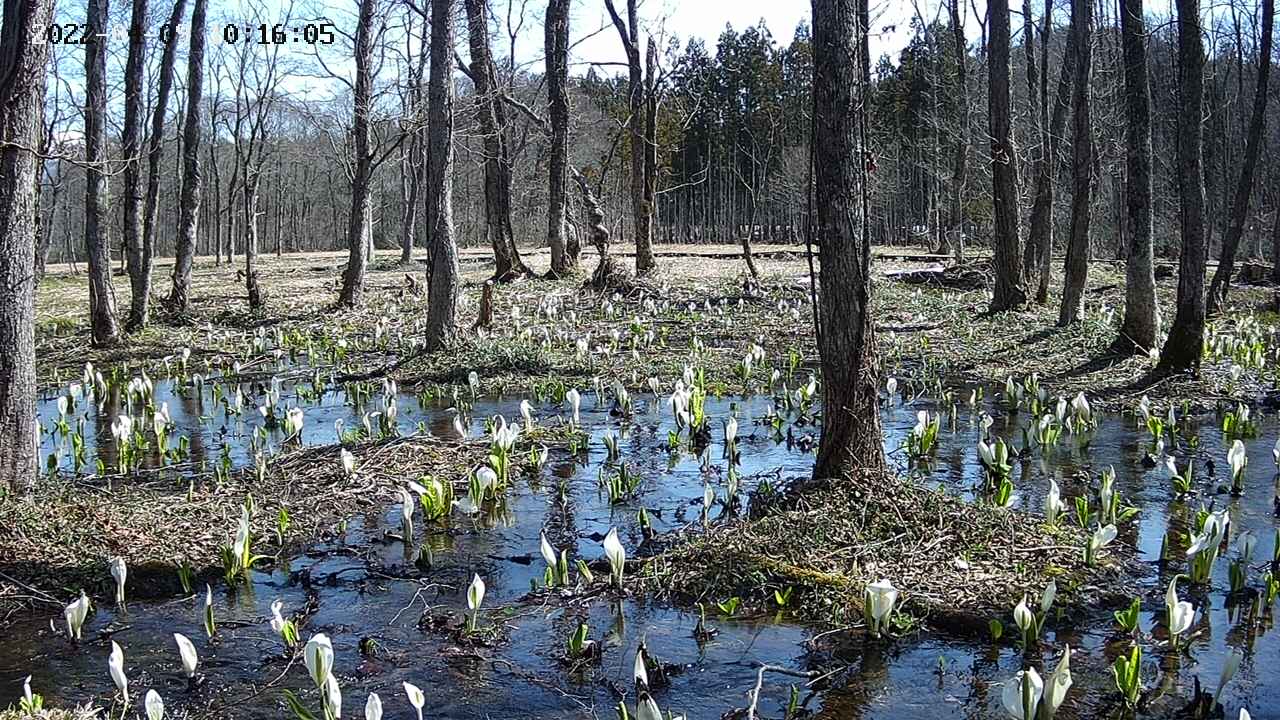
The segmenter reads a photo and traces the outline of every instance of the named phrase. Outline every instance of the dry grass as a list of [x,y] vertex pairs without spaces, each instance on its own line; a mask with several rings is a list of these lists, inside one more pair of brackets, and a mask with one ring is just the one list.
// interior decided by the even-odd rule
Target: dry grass
[[1065,523],[1054,528],[1026,513],[967,502],[938,490],[926,489],[910,480],[888,477],[851,480],[799,496],[791,508],[774,511],[757,520],[714,526],[650,561],[648,577],[656,591],[683,601],[712,605],[736,596],[755,608],[778,609],[775,593],[794,592],[785,609],[794,617],[828,627],[850,626],[860,619],[863,587],[880,579],[889,579],[901,592],[900,602],[908,612],[959,632],[986,633],[985,613],[1003,614],[1026,593],[1037,598],[1050,578],[1054,578],[1065,600],[1096,598],[1105,583],[1108,593],[1123,593],[1129,569],[1122,560],[1101,554],[1098,567],[1086,568],[1083,561],[1084,532]]
[[102,710],[86,706],[68,710],[45,709],[34,714],[14,709],[6,710],[0,710],[0,720],[97,720],[100,716]]

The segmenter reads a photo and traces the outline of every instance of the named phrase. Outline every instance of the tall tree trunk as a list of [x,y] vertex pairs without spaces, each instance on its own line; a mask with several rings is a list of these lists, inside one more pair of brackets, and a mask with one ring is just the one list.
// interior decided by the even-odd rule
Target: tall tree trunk
[[1206,268],[1205,195],[1202,155],[1202,129],[1205,55],[1203,45],[1199,0],[1177,0],[1179,109],[1177,139],[1177,164],[1176,171],[1180,200],[1180,226],[1182,239],[1176,312],[1157,367],[1160,372],[1198,371],[1202,354],[1205,322],[1204,276]]
[[446,345],[457,331],[457,309],[460,271],[454,231],[451,192],[454,170],[454,157],[452,144],[454,99],[451,66],[454,36],[451,0],[431,0],[431,22],[428,136],[430,164],[429,184],[427,188],[428,212],[431,228],[432,257],[428,279],[429,292],[425,344],[428,350],[436,350]]
[[369,119],[372,94],[372,72],[373,51],[372,36],[376,0],[360,0],[358,19],[354,42],[356,72],[353,96],[352,148],[354,153],[351,182],[351,201],[348,220],[347,239],[349,254],[338,304],[347,307],[354,307],[360,303],[367,264],[372,215],[369,194],[369,188],[372,172],[372,159],[369,148],[370,140],[370,126]]
[[[189,309],[192,267],[197,238],[202,176],[199,160],[200,142],[201,103],[204,73],[205,35],[207,0],[194,0],[191,22],[189,53],[187,67],[187,102],[183,129],[182,158],[183,164],[182,187],[180,194],[175,258],[169,302],[175,311],[186,313]],[[216,160],[213,155],[214,139],[210,140],[210,164],[217,179]],[[215,257],[220,253],[217,245],[218,229],[215,228]],[[215,207],[219,201],[218,194],[215,190]]]
[[242,186],[242,196],[244,220],[244,275],[247,301],[250,309],[255,311],[263,307],[264,303],[256,267],[259,235],[258,231],[259,169],[250,169],[247,162],[245,176]]
[[[154,251],[156,243],[156,221],[159,203],[159,175],[163,159],[165,118],[174,78],[178,33],[170,32],[168,38],[162,38],[165,47],[162,52],[157,97],[152,116],[148,150],[148,175],[143,217],[141,264],[145,271],[146,294],[149,299]],[[175,0],[167,27],[180,28],[187,0]],[[148,321],[147,312],[148,308],[144,305],[142,320],[144,325]],[[179,192],[184,192],[187,183],[183,182]]]
[[494,281],[507,282],[532,274],[522,260],[515,244],[511,216],[511,170],[509,149],[507,141],[506,112],[502,104],[489,44],[488,0],[464,0],[468,24],[469,47],[471,60],[469,74],[474,83],[484,150],[484,201],[485,232],[493,249],[496,267]]
[[[1040,270],[1036,294],[1036,303],[1047,304],[1050,279],[1054,229],[1053,216],[1056,171],[1060,152],[1060,139],[1064,133],[1067,114],[1071,100],[1071,90],[1079,44],[1076,31],[1069,30],[1065,52],[1056,89],[1052,118],[1047,124],[1042,122],[1042,142],[1043,150],[1036,167],[1036,178],[1028,241],[1034,248]],[[1044,31],[1042,35],[1042,46],[1045,59],[1041,79],[1042,111],[1047,114],[1048,40],[1052,23],[1052,0],[1046,0]]]
[[[126,251],[130,284],[130,308],[125,328],[130,331],[142,328],[147,323],[151,268],[143,256],[143,189],[141,185],[141,150],[143,129],[143,88],[146,57],[146,42],[139,36],[131,38],[126,59],[124,86],[125,97],[121,149],[124,156],[123,179],[123,233],[122,244]],[[131,28],[143,28],[147,21],[147,0],[132,0]]]
[[1090,233],[1093,186],[1094,145],[1092,133],[1089,89],[1092,66],[1092,0],[1072,0],[1072,23],[1078,34],[1078,57],[1074,67],[1072,195],[1070,236],[1065,260],[1063,293],[1058,322],[1061,327],[1080,321],[1083,311],[1083,300],[1090,256]]
[[[1039,79],[1035,43],[1035,26],[1031,0],[1023,0],[1022,7],[1024,26],[1023,46],[1025,57],[1029,124],[1031,136],[1035,139],[1028,142],[1028,146],[1038,146],[1037,152],[1042,155],[1046,149],[1043,143],[1044,133],[1040,125],[1042,114],[1040,108]],[[1036,261],[1035,249],[1029,233],[1023,245],[1023,258],[1022,262],[1028,290],[1031,286],[1033,277],[1038,275],[1039,266]],[[1031,173],[1035,166],[1029,147],[1027,173]]]
[[822,369],[824,414],[820,444],[813,477],[817,480],[845,477],[856,471],[873,476],[884,471],[874,336],[870,302],[870,249],[865,220],[866,197],[864,155],[865,128],[862,81],[858,49],[868,36],[857,20],[856,0],[813,0],[813,144],[823,151],[812,153],[817,235],[822,280],[819,291],[819,349]]
[[0,489],[25,492],[34,482],[38,467],[38,429],[36,421],[36,382],[34,337],[35,317],[34,310],[35,282],[34,271],[35,186],[39,161],[34,153],[22,148],[35,148],[39,141],[39,119],[48,43],[39,42],[52,16],[52,0],[6,0],[0,18],[0,439]]
[[964,190],[966,182],[969,150],[969,112],[967,62],[967,45],[959,9],[960,0],[950,0],[948,5],[953,39],[955,45],[959,111],[960,121],[953,163],[953,171],[950,194],[949,222],[953,257],[957,266],[964,262],[965,219],[963,203]]
[[[86,191],[84,232],[89,270],[90,316],[92,343],[96,346],[110,346],[118,342],[119,336],[111,278],[109,242],[106,235],[109,224],[106,217],[107,192],[105,166],[106,156],[104,127],[106,118],[106,36],[85,45],[85,183]],[[104,33],[109,19],[108,0],[88,0],[86,20],[91,32]]]
[[607,8],[627,55],[629,72],[628,81],[631,176],[631,196],[635,237],[637,274],[644,275],[657,269],[653,254],[650,217],[646,203],[646,187],[645,166],[647,151],[645,147],[647,138],[645,118],[646,112],[644,81],[639,44],[639,36],[636,0],[627,0],[628,17],[625,23],[617,12],[613,0],[605,0]]
[[550,140],[548,167],[548,240],[551,254],[550,277],[561,277],[575,269],[578,263],[577,254],[568,252],[566,230],[568,200],[567,189],[568,144],[570,111],[568,89],[569,0],[549,0],[545,21],[545,36],[546,74],[549,102]]
[[1129,243],[1126,271],[1126,297],[1123,325],[1112,348],[1118,351],[1145,352],[1155,346],[1160,323],[1159,307],[1155,292],[1152,230],[1152,158],[1151,103],[1147,64],[1146,33],[1143,0],[1122,0],[1121,14],[1126,100],[1126,165],[1128,175],[1126,197]]
[[1261,46],[1259,53],[1259,65],[1253,107],[1240,175],[1233,197],[1227,231],[1223,238],[1218,267],[1213,275],[1207,299],[1206,313],[1215,314],[1227,298],[1236,255],[1248,215],[1258,158],[1261,153],[1261,142],[1266,123],[1269,78],[1272,62],[1272,42],[1274,19],[1274,0],[1263,0]]
[[994,246],[993,268],[995,280],[990,310],[996,312],[1021,307],[1026,301],[1021,268],[1019,226],[1017,153],[1014,141],[1011,116],[1010,21],[1008,0],[991,0],[988,5],[990,35],[989,40],[989,114],[993,184]]

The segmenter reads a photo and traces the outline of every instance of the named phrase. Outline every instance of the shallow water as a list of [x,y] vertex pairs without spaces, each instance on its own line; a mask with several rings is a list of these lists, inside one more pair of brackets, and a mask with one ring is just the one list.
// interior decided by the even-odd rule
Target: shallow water
[[[431,542],[437,565],[424,573],[410,563],[402,543],[381,538],[399,528],[399,507],[352,519],[344,538],[310,548],[273,572],[254,573],[250,584],[233,593],[214,587],[219,636],[210,643],[200,626],[200,604],[190,599],[134,603],[121,615],[106,602],[92,614],[80,647],[51,632],[47,614],[21,619],[0,638],[0,707],[17,697],[25,675],[52,706],[109,698],[112,688],[105,666],[111,638],[123,645],[136,712],[147,687],[159,689],[173,717],[281,718],[281,690],[309,687],[302,663],[286,668],[279,641],[267,625],[272,600],[283,600],[287,617],[309,603],[317,609],[302,628],[302,639],[321,631],[333,638],[347,717],[358,717],[368,691],[381,694],[388,718],[416,718],[399,687],[411,681],[426,690],[428,718],[610,718],[618,689],[629,689],[633,650],[642,638],[658,660],[679,665],[670,686],[655,693],[661,707],[695,718],[716,718],[747,705],[760,663],[792,670],[837,669],[811,697],[801,677],[766,673],[758,708],[763,717],[780,718],[794,683],[805,708],[821,717],[918,718],[1002,717],[999,685],[1023,666],[1019,649],[921,634],[882,644],[861,642],[805,651],[813,632],[780,618],[724,618],[708,611],[718,635],[704,643],[693,639],[697,613],[634,599],[615,606],[605,595],[563,605],[524,597],[542,572],[537,539],[545,526],[558,546],[589,561],[602,557],[599,539],[614,526],[632,556],[642,540],[636,513],[643,505],[658,533],[698,523],[704,479],[724,495],[723,473],[704,473],[697,458],[684,454],[672,465],[665,446],[670,412],[647,393],[637,393],[637,415],[623,428],[622,459],[645,478],[638,500],[612,505],[596,480],[606,455],[599,438],[620,423],[584,392],[582,424],[593,435],[586,461],[555,454],[538,481],[517,481],[501,514],[477,523],[455,516],[449,535],[418,528],[418,543]],[[1277,482],[1270,451],[1280,426],[1268,418],[1248,445],[1250,460],[1244,497],[1215,494],[1204,465],[1211,458],[1225,472],[1225,446],[1214,418],[1201,418],[1196,475],[1208,501],[1230,508],[1232,547],[1216,565],[1212,591],[1190,599],[1203,611],[1195,626],[1202,631],[1177,669],[1162,663],[1185,697],[1195,675],[1211,690],[1229,648],[1245,650],[1244,664],[1221,697],[1229,718],[1247,706],[1255,718],[1280,717],[1280,687],[1269,668],[1280,667],[1280,642],[1271,628],[1254,636],[1227,605],[1227,567],[1237,532],[1249,529],[1259,538],[1254,564],[1271,557],[1275,521],[1270,509]],[[1168,577],[1186,567],[1179,559],[1162,572],[1156,562],[1166,529],[1185,527],[1187,513],[1202,500],[1174,501],[1166,470],[1140,464],[1150,439],[1132,418],[1105,415],[1084,450],[1068,435],[1042,459],[1038,450],[1015,470],[1013,506],[1040,513],[1049,477],[1058,471],[1065,500],[1082,493],[1106,465],[1114,466],[1122,499],[1142,509],[1116,542],[1132,545],[1151,571],[1144,579],[1143,630],[1149,632],[1163,613],[1159,597]],[[911,468],[899,449],[919,409],[934,409],[932,401],[894,399],[884,411],[886,448],[899,466],[972,500],[982,480],[974,448],[980,433],[979,414],[964,408],[945,420],[933,461]],[[1105,665],[1114,657],[1115,629],[1108,611],[1095,611],[1072,625],[1049,620],[1044,662],[1054,664],[1065,641],[1079,650],[1072,662],[1077,680],[1059,717],[1108,715],[1115,703]],[[744,492],[766,477],[771,482],[809,474],[813,456],[775,440],[767,429],[745,421],[765,414],[769,398],[711,400],[712,464],[723,468],[721,420],[737,406]],[[157,402],[168,402],[179,435],[191,436],[192,460],[217,463],[225,443],[235,466],[252,462],[246,440],[263,419],[251,409],[238,420],[204,410],[165,383],[157,383]],[[474,572],[486,580],[485,622],[503,622],[502,640],[488,649],[461,646],[446,631],[419,628],[419,618],[465,613],[465,587]],[[339,391],[306,406],[305,444],[333,443],[335,419],[357,428],[365,408],[351,407]],[[603,662],[591,672],[572,674],[559,662],[567,637],[581,618],[605,648]],[[452,412],[402,394],[398,403],[400,431],[411,433],[420,421],[430,433],[452,437]],[[171,633],[179,631],[195,641],[206,682],[192,691],[181,677]],[[469,432],[479,434],[488,415],[519,418],[519,398],[481,400],[472,412]],[[114,466],[109,413],[87,419],[89,448],[101,448],[107,467]],[[1026,413],[1010,417],[989,404],[994,433],[1019,444]],[[1145,684],[1155,685],[1160,655],[1146,643]],[[562,510],[553,500],[559,478],[567,479],[569,501]],[[380,653],[364,658],[357,648],[362,638],[376,639]],[[1179,704],[1167,699],[1153,706],[1154,714],[1171,715]],[[540,405],[534,415],[545,420],[562,412],[558,406]],[[57,416],[51,398],[41,405],[42,418]],[[302,695],[313,711],[320,705],[313,691]],[[43,451],[53,452],[59,439],[49,434]],[[1256,588],[1261,570],[1249,573]]]

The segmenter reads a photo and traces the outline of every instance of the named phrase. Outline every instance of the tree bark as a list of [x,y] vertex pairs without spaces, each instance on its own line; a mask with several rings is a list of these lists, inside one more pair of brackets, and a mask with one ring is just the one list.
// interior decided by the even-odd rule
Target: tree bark
[[6,0],[0,18],[0,439],[0,488],[16,492],[29,490],[34,482],[38,466],[34,332],[35,260],[35,184],[39,162],[31,150],[39,141],[39,119],[48,46],[42,35],[52,16],[52,0]]
[[[201,104],[204,72],[205,34],[207,0],[195,0],[193,6],[187,72],[187,103],[184,121],[182,156],[183,165],[182,186],[180,195],[175,259],[169,303],[175,311],[184,313],[189,310],[192,267],[197,237],[202,177],[199,160],[200,142]],[[216,162],[212,155],[213,148],[211,142],[210,163],[217,175]],[[219,255],[215,234],[214,255]],[[215,192],[215,206],[219,200]]]
[[814,481],[846,477],[857,471],[871,476],[884,471],[874,336],[870,302],[870,248],[865,222],[864,128],[862,96],[866,89],[862,84],[858,51],[867,34],[857,21],[856,0],[813,0],[813,144],[823,151],[813,153],[817,236],[822,277],[819,292],[819,349],[821,361],[824,415]]
[[1266,112],[1268,100],[1268,87],[1271,65],[1274,16],[1274,0],[1263,0],[1261,12],[1262,16],[1261,42],[1257,80],[1250,124],[1240,174],[1233,198],[1229,218],[1229,224],[1220,249],[1219,262],[1212,279],[1208,293],[1206,313],[1215,314],[1227,298],[1237,252],[1243,233],[1249,210],[1258,158],[1261,153],[1261,143],[1266,124]]
[[1078,55],[1074,68],[1073,113],[1073,143],[1071,223],[1070,234],[1064,267],[1064,283],[1058,325],[1066,326],[1079,321],[1083,312],[1084,289],[1087,279],[1090,251],[1091,206],[1093,197],[1093,183],[1094,145],[1091,124],[1091,111],[1089,91],[1092,66],[1092,0],[1072,0],[1072,24],[1077,31]]
[[373,163],[369,148],[370,140],[370,125],[369,120],[372,92],[372,76],[371,69],[373,58],[372,35],[376,0],[360,0],[354,47],[356,71],[353,96],[352,144],[354,155],[352,163],[351,198],[347,229],[348,259],[338,304],[345,307],[354,307],[360,303],[367,264],[372,218],[369,190]]
[[[175,0],[167,27],[171,29],[169,38],[162,38],[165,47],[162,52],[156,104],[153,110],[148,149],[148,170],[146,194],[144,204],[140,259],[140,266],[144,270],[145,298],[141,311],[141,324],[145,325],[149,319],[149,296],[151,291],[153,262],[156,235],[155,231],[159,200],[159,175],[163,158],[165,117],[173,83],[178,33],[171,30],[180,27],[187,0]],[[131,311],[131,323],[134,318]]]
[[577,254],[568,252],[566,230],[568,200],[567,189],[568,148],[570,111],[568,90],[569,0],[549,0],[545,21],[546,73],[549,101],[550,141],[548,167],[548,243],[551,254],[551,277],[563,277],[578,266]]
[[523,262],[515,243],[511,217],[511,194],[512,174],[509,149],[506,136],[506,113],[500,97],[488,36],[488,0],[464,0],[468,24],[470,63],[469,75],[474,83],[484,150],[483,166],[485,231],[494,253],[496,269],[493,279],[498,282],[509,282],[532,273]]
[[966,181],[969,150],[969,111],[967,61],[967,44],[959,10],[960,0],[950,0],[948,5],[953,39],[955,46],[960,124],[954,158],[949,212],[952,238],[952,254],[956,264],[961,265],[964,261],[965,220],[963,197]]
[[91,337],[93,345],[100,347],[114,345],[119,341],[119,331],[115,315],[115,306],[111,281],[110,250],[106,233],[109,224],[106,217],[107,183],[104,170],[106,157],[104,128],[106,117],[106,29],[109,17],[108,0],[88,0],[86,20],[90,32],[102,34],[85,45],[85,184],[86,190],[84,232],[88,266]]
[[[1056,89],[1052,118],[1048,123],[1042,122],[1042,140],[1043,150],[1036,167],[1036,180],[1028,243],[1034,246],[1040,270],[1036,294],[1036,303],[1047,304],[1054,231],[1052,218],[1055,192],[1055,177],[1060,148],[1060,139],[1063,134],[1071,98],[1071,91],[1079,45],[1076,31],[1069,30],[1065,52]],[[1044,31],[1042,35],[1042,47],[1046,58],[1041,76],[1042,112],[1047,113],[1048,40],[1052,23],[1052,0],[1046,0]]]
[[618,33],[628,59],[629,78],[628,83],[631,174],[631,193],[636,252],[636,272],[640,275],[651,273],[656,267],[652,246],[652,227],[646,201],[646,178],[645,171],[647,134],[645,121],[646,109],[643,72],[641,64],[636,0],[627,0],[628,17],[625,23],[616,10],[613,0],[605,0],[606,7]]
[[[1027,145],[1038,145],[1037,153],[1041,154],[1045,153],[1044,134],[1041,124],[1042,114],[1040,109],[1039,80],[1035,44],[1035,26],[1031,0],[1023,0],[1022,7],[1024,26],[1023,46],[1025,58],[1029,124],[1031,135],[1034,139]],[[1038,275],[1039,266],[1036,262],[1036,252],[1029,235],[1023,245],[1023,258],[1022,262],[1028,290],[1031,286],[1033,277]],[[1029,149],[1028,154],[1028,174],[1034,167],[1034,162]]]
[[[123,245],[126,251],[130,288],[130,308],[125,327],[130,331],[141,329],[147,323],[151,269],[149,263],[143,256],[143,210],[144,198],[141,183],[141,160],[144,68],[146,60],[146,43],[142,36],[131,33],[125,68],[125,97],[121,149],[124,158],[123,177]],[[147,23],[147,0],[132,0],[130,27],[140,34]]]
[[1156,297],[1153,258],[1151,101],[1147,65],[1146,33],[1143,0],[1122,0],[1120,14],[1123,47],[1126,100],[1126,167],[1128,171],[1126,201],[1129,243],[1126,271],[1126,298],[1123,324],[1112,349],[1123,352],[1145,352],[1155,346],[1160,323],[1159,305]]
[[428,137],[430,162],[429,183],[427,188],[428,216],[431,223],[432,260],[428,277],[429,303],[425,337],[427,350],[437,350],[446,345],[457,331],[457,308],[460,272],[454,232],[451,192],[454,170],[454,157],[452,144],[453,122],[453,91],[451,59],[454,37],[451,0],[431,0],[431,23]]
[[1205,55],[1203,45],[1199,0],[1177,0],[1179,110],[1177,136],[1177,178],[1180,200],[1180,226],[1182,239],[1176,312],[1157,367],[1160,372],[1199,371],[1205,324],[1204,276],[1206,268],[1205,195],[1202,155],[1202,128]]
[[1026,303],[1026,295],[1023,284],[1020,254],[1017,153],[1014,141],[1011,115],[1010,22],[1008,0],[991,0],[988,4],[989,21],[989,115],[993,182],[994,248],[993,268],[995,279],[990,311],[997,312],[1018,308]]

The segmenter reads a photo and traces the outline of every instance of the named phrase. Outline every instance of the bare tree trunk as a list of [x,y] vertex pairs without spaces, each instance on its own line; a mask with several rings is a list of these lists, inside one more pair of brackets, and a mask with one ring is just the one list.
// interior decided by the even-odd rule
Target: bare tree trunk
[[[1076,31],[1069,30],[1065,52],[1057,86],[1052,118],[1047,124],[1042,123],[1042,142],[1043,150],[1038,162],[1028,242],[1034,247],[1040,269],[1035,302],[1047,304],[1053,243],[1053,210],[1055,191],[1055,177],[1060,148],[1060,139],[1064,132],[1079,44]],[[1048,40],[1052,23],[1052,0],[1046,0],[1044,31],[1042,35],[1042,47],[1045,60],[1041,77],[1042,100],[1047,101]],[[1042,113],[1048,113],[1047,104],[1042,102]]]
[[[241,187],[244,217],[244,252],[245,258],[244,271],[247,302],[250,309],[256,311],[264,306],[264,299],[262,295],[256,265],[258,250],[258,230],[259,170],[246,168],[245,178]],[[358,251],[363,253],[363,247]]]
[[1014,141],[1011,115],[1010,22],[1008,0],[991,0],[988,4],[990,34],[989,39],[989,115],[993,182],[994,248],[993,268],[995,279],[990,311],[995,312],[1017,308],[1026,303],[1026,294],[1022,284],[1019,227],[1017,153]]
[[[162,52],[157,97],[152,117],[148,149],[148,172],[146,194],[144,203],[141,256],[141,266],[145,271],[145,301],[141,318],[144,326],[148,320],[149,298],[151,287],[154,250],[156,241],[156,223],[159,201],[159,175],[163,158],[165,117],[173,83],[178,34],[172,31],[164,42],[164,48]],[[168,28],[180,27],[185,8],[186,0],[176,0],[169,18]],[[185,189],[185,181],[180,194]]]
[[951,0],[948,4],[955,47],[960,122],[954,159],[949,212],[952,238],[952,253],[956,264],[961,265],[964,261],[965,222],[963,202],[964,189],[966,181],[969,150],[969,112],[967,62],[967,45],[959,9],[959,0]]
[[1280,283],[1280,202],[1277,205],[1272,233],[1272,252],[1273,264],[1271,277],[1274,282]]
[[569,121],[570,111],[568,89],[569,0],[549,0],[545,21],[545,35],[546,73],[549,101],[550,139],[548,167],[548,242],[551,253],[550,277],[561,277],[572,271],[578,264],[577,254],[568,252],[566,233],[567,207],[567,176]]
[[[179,202],[179,212],[175,258],[169,302],[175,311],[188,312],[190,303],[190,288],[193,258],[196,246],[202,179],[199,162],[201,109],[204,69],[206,12],[207,0],[195,0],[193,5],[187,73],[187,108],[184,120],[182,157],[183,163],[182,187]],[[210,140],[210,162],[217,178],[216,160],[213,156],[214,138]],[[218,233],[215,228],[215,257],[219,254],[216,239]],[[219,199],[215,191],[215,207]]]
[[[1042,115],[1039,105],[1040,98],[1038,90],[1039,82],[1035,45],[1035,26],[1031,0],[1023,0],[1022,7],[1024,26],[1023,46],[1025,57],[1029,123],[1034,141],[1027,142],[1029,146],[1038,145],[1039,154],[1045,153],[1044,132],[1040,125]],[[1032,278],[1036,276],[1039,268],[1034,247],[1029,234],[1023,245],[1023,267],[1028,289],[1032,283]],[[1034,167],[1029,147],[1028,156],[1029,166],[1028,175]]]
[[874,336],[870,302],[870,248],[865,221],[866,194],[864,168],[865,111],[858,48],[868,37],[857,21],[856,0],[813,0],[813,144],[822,151],[813,153],[814,194],[816,198],[816,227],[822,280],[819,291],[819,346],[823,379],[824,423],[813,478],[817,480],[847,477],[855,471],[873,476],[884,471]]
[[[110,250],[106,234],[108,225],[105,210],[107,199],[105,165],[106,156],[104,130],[106,115],[106,43],[105,36],[85,45],[85,183],[86,189],[84,234],[89,269],[90,311],[92,342],[95,346],[110,346],[118,342],[119,336],[111,278]],[[105,32],[109,17],[108,0],[88,0],[87,24],[92,32]]]
[[1262,18],[1261,45],[1259,53],[1260,60],[1251,119],[1240,174],[1233,198],[1227,231],[1223,239],[1218,266],[1212,278],[1208,294],[1206,312],[1213,315],[1227,299],[1236,256],[1248,214],[1262,138],[1265,129],[1269,78],[1272,61],[1272,40],[1274,20],[1274,0],[1263,0],[1261,12]]
[[488,35],[489,30],[487,0],[464,0],[468,22],[469,47],[471,60],[469,74],[474,83],[484,150],[483,164],[485,232],[493,249],[496,267],[494,281],[508,282],[532,273],[521,259],[515,244],[511,218],[511,168],[504,109],[497,86]]
[[1182,239],[1176,312],[1157,367],[1160,372],[1198,371],[1202,352],[1205,322],[1204,278],[1206,268],[1205,195],[1202,158],[1203,74],[1205,62],[1199,0],[1177,0],[1179,107],[1177,144],[1177,180],[1181,205],[1180,224]]
[[1074,67],[1073,116],[1073,141],[1071,231],[1065,260],[1063,293],[1058,322],[1058,326],[1066,326],[1081,320],[1084,290],[1087,279],[1090,251],[1091,206],[1093,197],[1093,183],[1094,145],[1092,133],[1089,89],[1092,67],[1092,0],[1072,0],[1072,23],[1078,34],[1078,57]]
[[372,94],[372,76],[371,69],[373,58],[372,38],[375,0],[360,0],[358,19],[354,42],[356,73],[353,96],[352,144],[354,155],[352,164],[351,195],[347,239],[349,254],[338,305],[352,308],[360,303],[371,239],[371,222],[372,214],[369,195],[369,188],[373,167],[370,151],[370,128],[369,119]]
[[34,336],[35,318],[34,309],[35,283],[34,271],[35,185],[39,163],[35,154],[22,148],[35,148],[39,141],[39,118],[48,45],[39,40],[52,16],[52,0],[6,0],[0,18],[0,439],[0,489],[28,491],[34,483],[38,465],[38,430],[36,422],[36,382]]
[[[141,329],[147,323],[150,285],[150,268],[143,256],[143,189],[141,185],[141,154],[144,98],[143,92],[146,46],[143,37],[132,37],[129,43],[125,69],[125,99],[121,150],[124,157],[123,180],[123,246],[127,255],[130,284],[130,309],[126,322],[126,329],[130,331]],[[147,0],[132,0],[131,28],[143,28],[147,21]]]
[[651,225],[646,205],[645,165],[646,149],[646,105],[644,95],[644,81],[639,46],[639,36],[636,0],[627,0],[628,19],[624,22],[617,12],[613,0],[605,0],[606,7],[622,42],[628,59],[629,77],[628,87],[631,172],[631,194],[636,250],[636,272],[641,275],[648,274],[656,268],[652,248]]
[[1128,218],[1129,249],[1126,270],[1126,297],[1123,326],[1112,348],[1122,352],[1144,352],[1155,346],[1160,323],[1159,307],[1155,292],[1152,238],[1152,175],[1151,101],[1147,65],[1146,33],[1143,0],[1122,0],[1121,25],[1125,66],[1126,114],[1126,164],[1128,173],[1126,199]]
[[454,37],[451,0],[431,0],[431,22],[428,138],[430,158],[430,172],[427,190],[429,219],[431,223],[432,258],[428,280],[429,293],[425,343],[428,350],[436,350],[446,345],[457,331],[457,311],[460,277],[457,249],[454,234],[451,192],[454,171],[452,142],[453,124],[453,91],[451,59]]

